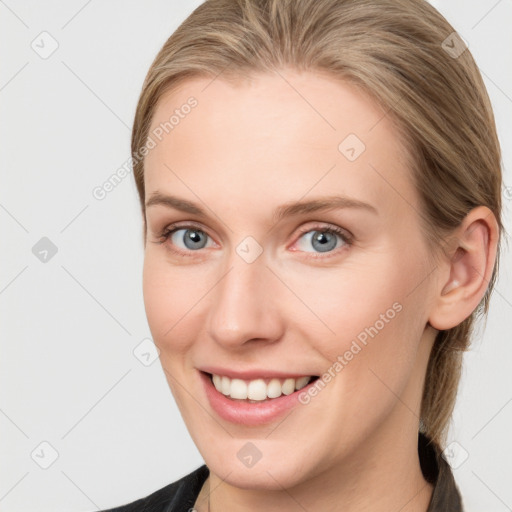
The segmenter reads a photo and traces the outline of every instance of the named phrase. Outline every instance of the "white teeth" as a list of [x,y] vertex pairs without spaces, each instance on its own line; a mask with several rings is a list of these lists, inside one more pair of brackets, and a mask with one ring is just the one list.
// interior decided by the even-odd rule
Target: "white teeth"
[[247,397],[252,400],[265,400],[267,397],[267,385],[263,379],[258,379],[256,380],[250,381],[247,387]]
[[295,379],[291,378],[287,378],[284,382],[282,386],[282,390],[283,394],[288,395],[289,395],[295,391]]
[[282,395],[282,389],[280,381],[275,378],[271,380],[267,386],[267,397],[270,398],[276,398]]
[[231,398],[242,399],[247,399],[247,384],[243,380],[239,379],[232,379],[231,381],[230,394]]
[[225,376],[221,376],[213,374],[212,379],[215,388],[221,393],[234,399],[247,399],[253,401],[262,401],[268,399],[277,398],[283,394],[288,396],[295,391],[301,389],[308,384],[312,377],[310,376],[304,376],[296,379],[292,378],[287,378],[283,380],[273,378],[267,383],[262,378],[249,381],[245,381],[240,379],[231,379]]
[[296,380],[295,386],[295,390],[299,390],[306,386],[307,385],[311,378],[312,377],[306,376],[304,377],[302,377]]
[[230,379],[227,377],[222,377],[221,388],[221,392],[225,395],[229,395],[230,393]]
[[215,387],[217,390],[221,390],[222,388],[221,381],[222,383],[222,378],[218,375],[212,375],[212,379]]

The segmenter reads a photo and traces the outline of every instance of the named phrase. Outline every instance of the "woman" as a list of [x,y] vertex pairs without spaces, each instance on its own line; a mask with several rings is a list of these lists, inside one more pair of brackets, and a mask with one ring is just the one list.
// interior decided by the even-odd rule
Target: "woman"
[[419,511],[463,510],[462,501],[443,451],[463,358],[477,314],[486,314],[497,271],[502,227],[500,150],[491,106],[480,74],[463,40],[434,8],[422,0],[206,0],[169,38],[150,68],[138,103],[132,135],[132,157],[144,223],[144,299],[149,324],[173,396],[205,464],[180,480],[136,502],[111,510],[126,511],[228,510]]

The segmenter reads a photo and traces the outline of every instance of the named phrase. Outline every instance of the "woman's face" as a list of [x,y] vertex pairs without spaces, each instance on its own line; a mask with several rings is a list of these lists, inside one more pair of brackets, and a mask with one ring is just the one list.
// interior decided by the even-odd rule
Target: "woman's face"
[[[221,79],[191,79],[161,98],[152,123],[145,166],[147,232],[143,277],[144,298],[148,321],[167,379],[191,435],[210,470],[239,487],[277,489],[292,487],[332,468],[354,468],[386,454],[404,433],[417,432],[422,383],[435,330],[427,326],[434,271],[420,227],[419,202],[397,133],[384,111],[357,89],[326,75],[288,71],[273,75],[259,75],[235,85]],[[214,388],[206,373],[217,373],[225,392],[243,397],[244,384],[225,377],[242,378],[257,402],[228,399]],[[305,384],[288,379],[300,376],[321,378],[292,394],[289,386]],[[329,208],[317,208],[319,201],[328,201],[343,197]],[[280,398],[259,399],[267,393],[283,393]],[[176,230],[165,239],[162,233],[171,226]]]

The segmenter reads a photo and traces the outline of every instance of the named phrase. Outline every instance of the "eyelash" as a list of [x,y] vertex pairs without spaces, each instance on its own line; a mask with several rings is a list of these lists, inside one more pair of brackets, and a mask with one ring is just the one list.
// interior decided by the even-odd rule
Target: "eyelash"
[[[320,258],[324,259],[336,254],[340,251],[347,248],[354,244],[354,238],[345,230],[336,226],[332,225],[325,226],[325,225],[308,226],[310,227],[300,229],[298,239],[300,239],[303,235],[312,231],[317,231],[323,233],[329,233],[338,235],[345,245],[334,250],[324,253],[328,256],[322,256],[323,253],[306,253],[308,258],[316,259]],[[158,239],[155,243],[162,245],[166,243],[173,233],[182,229],[191,229],[200,231],[209,236],[208,233],[198,226],[191,224],[186,224],[182,225],[178,224],[171,224],[163,229],[158,235]],[[167,249],[180,256],[188,257],[193,256],[197,251],[183,251],[174,249],[171,244],[167,244]]]

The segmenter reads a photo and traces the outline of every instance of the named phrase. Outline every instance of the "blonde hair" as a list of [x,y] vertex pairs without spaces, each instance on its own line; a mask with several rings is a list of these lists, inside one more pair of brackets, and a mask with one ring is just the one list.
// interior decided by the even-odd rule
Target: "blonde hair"
[[[288,66],[299,70],[323,71],[356,85],[384,107],[390,120],[397,126],[410,159],[412,177],[421,199],[423,231],[434,259],[444,251],[447,238],[474,206],[485,205],[495,214],[501,236],[501,155],[491,104],[479,71],[468,49],[463,50],[453,28],[437,10],[424,0],[207,0],[195,10],[168,39],[154,60],[145,79],[135,115],[131,145],[134,173],[144,219],[144,238],[146,234],[143,148],[146,143],[154,112],[162,95],[189,78],[222,76],[223,79],[238,79],[250,73],[271,72]],[[456,398],[463,352],[468,346],[477,315],[487,314],[491,292],[495,284],[499,260],[500,236],[498,240],[498,254],[485,296],[471,316],[455,327],[438,333],[428,364],[421,406],[420,430],[439,446],[443,445]]]

